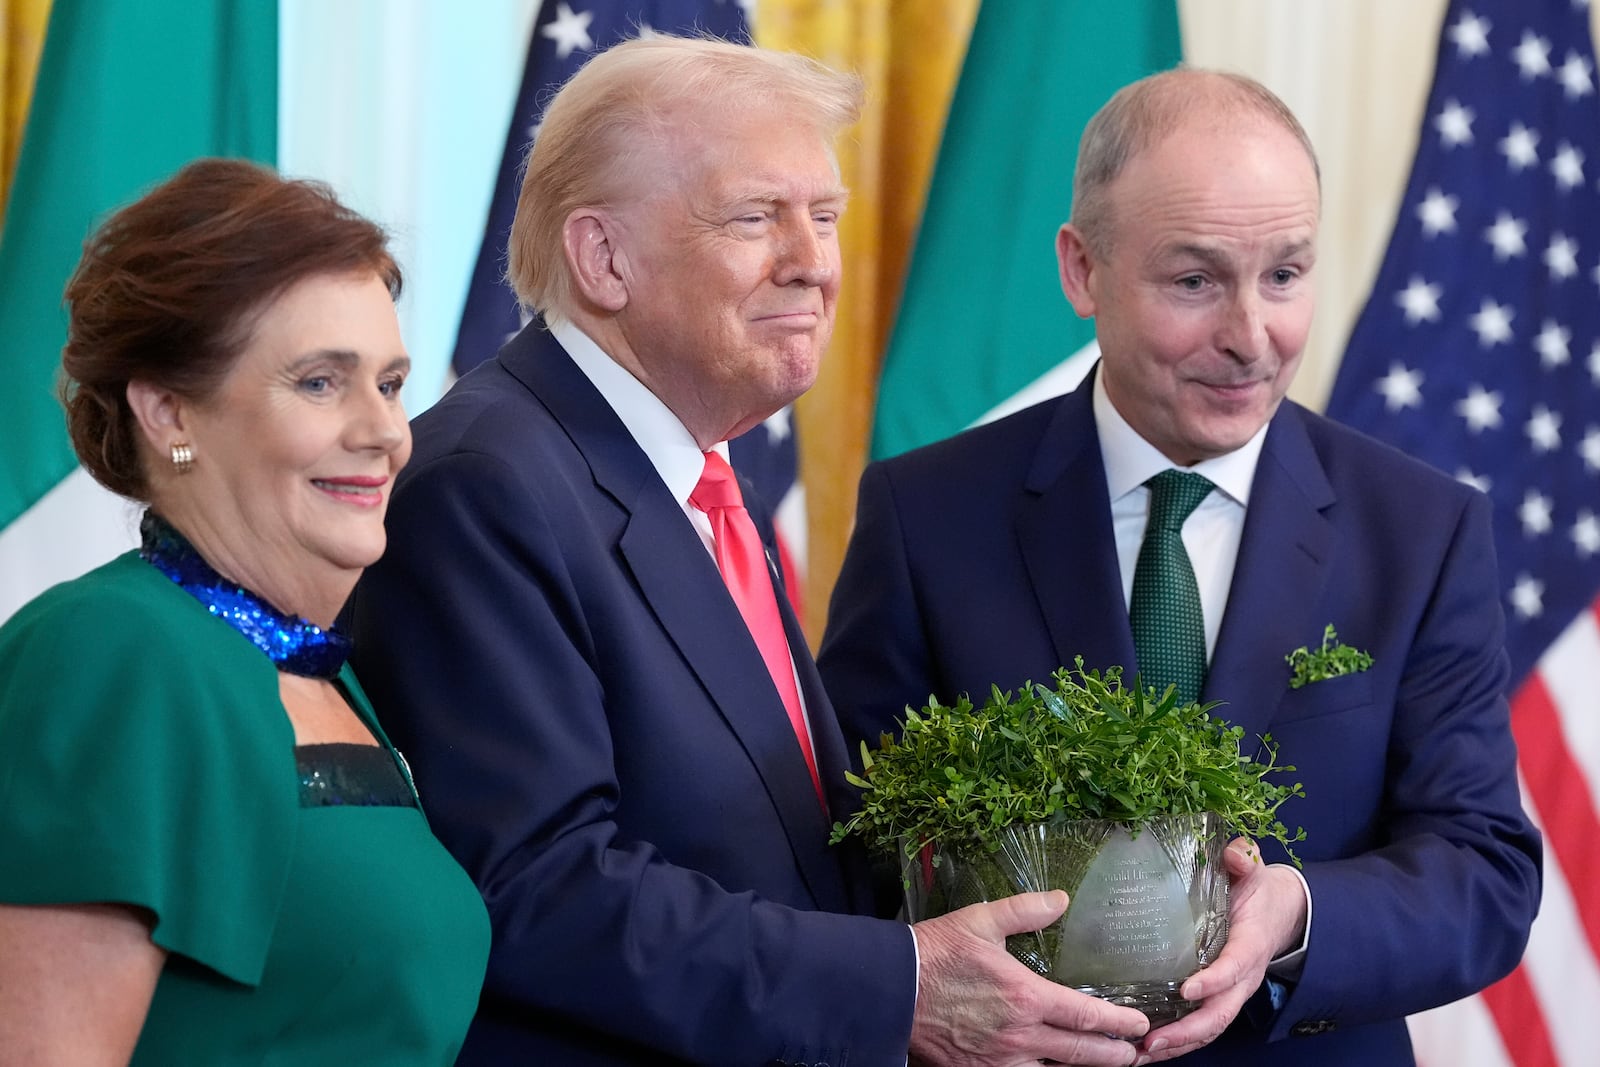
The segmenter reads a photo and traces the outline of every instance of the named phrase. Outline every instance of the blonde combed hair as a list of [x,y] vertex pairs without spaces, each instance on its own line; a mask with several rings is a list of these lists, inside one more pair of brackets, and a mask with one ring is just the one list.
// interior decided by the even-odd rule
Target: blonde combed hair
[[562,230],[573,209],[607,202],[622,180],[672,132],[674,119],[687,108],[768,109],[810,125],[829,143],[860,116],[864,93],[861,80],[800,55],[711,39],[652,34],[623,42],[595,56],[552,98],[528,157],[508,247],[508,279],[524,309],[542,313],[550,323],[568,319],[574,288],[563,250]]

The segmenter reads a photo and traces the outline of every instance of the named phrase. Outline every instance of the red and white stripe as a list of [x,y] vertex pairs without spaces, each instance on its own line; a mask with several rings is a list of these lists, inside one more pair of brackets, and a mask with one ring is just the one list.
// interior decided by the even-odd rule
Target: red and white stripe
[[1524,802],[1545,834],[1545,876],[1542,903],[1523,961],[1512,974],[1480,995],[1412,1018],[1411,1027],[1421,1067],[1578,1067],[1600,1062],[1593,1036],[1600,1021],[1600,603],[1599,599],[1553,642],[1512,701],[1512,722],[1518,745]]

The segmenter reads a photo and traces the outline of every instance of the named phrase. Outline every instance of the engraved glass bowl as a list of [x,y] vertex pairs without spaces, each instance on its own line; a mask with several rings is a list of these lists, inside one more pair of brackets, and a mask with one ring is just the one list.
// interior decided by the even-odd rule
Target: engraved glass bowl
[[1212,813],[1155,818],[1140,824],[1134,833],[1117,822],[1057,819],[1005,829],[999,850],[936,848],[937,861],[927,852],[908,874],[907,911],[912,922],[1021,892],[1060,889],[1069,893],[1070,904],[1063,917],[1047,929],[1008,937],[1007,950],[1037,973],[1091,995],[1143,1011],[1154,1027],[1176,1020],[1200,1005],[1183,999],[1177,990],[1190,975],[1216,958],[1228,935],[1228,882],[1221,857],[1230,837],[1220,817]]

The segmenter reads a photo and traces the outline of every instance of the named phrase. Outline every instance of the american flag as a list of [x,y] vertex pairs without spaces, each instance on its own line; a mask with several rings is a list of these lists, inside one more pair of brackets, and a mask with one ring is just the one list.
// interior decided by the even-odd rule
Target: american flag
[[[689,35],[707,33],[729,40],[750,40],[748,16],[755,0],[544,0],[536,17],[523,76],[499,168],[484,235],[468,291],[451,365],[459,376],[489,357],[528,322],[505,280],[506,250],[521,182],[521,168],[529,147],[536,137],[546,102],[593,54],[625,38],[653,31]],[[791,410],[787,408],[729,445],[734,468],[753,484],[763,499],[777,509],[781,559],[790,596],[799,612],[801,586],[799,570],[804,557],[804,504],[797,478],[797,454]],[[541,334],[545,345],[557,346],[548,334]]]
[[1481,995],[1412,1020],[1419,1058],[1429,1067],[1595,1063],[1594,1014],[1600,1007],[1600,522],[1600,161],[1600,100],[1587,0],[1451,0],[1445,21],[1416,160],[1384,264],[1348,345],[1328,412],[1482,489],[1491,496],[1513,678],[1512,709],[1525,802],[1546,833],[1545,895],[1527,952],[1516,972]]

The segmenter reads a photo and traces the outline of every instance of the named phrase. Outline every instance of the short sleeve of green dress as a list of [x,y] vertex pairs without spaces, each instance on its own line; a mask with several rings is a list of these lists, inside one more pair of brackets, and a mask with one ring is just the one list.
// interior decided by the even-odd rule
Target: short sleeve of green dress
[[[134,1057],[134,1064],[451,1064],[475,1008],[488,952],[488,920],[473,884],[432,836],[408,788],[375,797],[350,788],[316,759],[298,761],[292,728],[279,701],[276,668],[252,644],[133,552],[35,599],[0,629],[0,891],[0,903],[118,902],[145,909],[153,918],[152,940],[170,953]],[[348,667],[336,682],[392,755]]]

